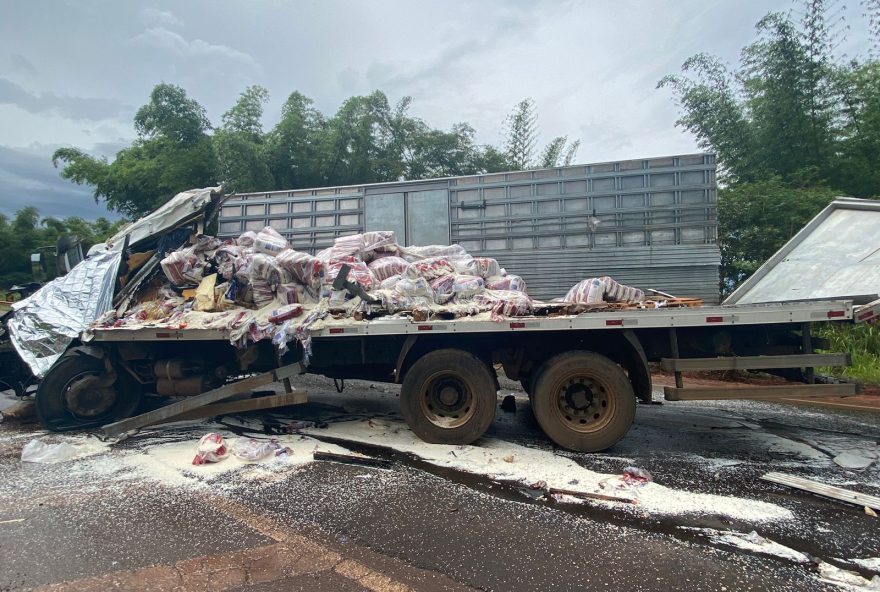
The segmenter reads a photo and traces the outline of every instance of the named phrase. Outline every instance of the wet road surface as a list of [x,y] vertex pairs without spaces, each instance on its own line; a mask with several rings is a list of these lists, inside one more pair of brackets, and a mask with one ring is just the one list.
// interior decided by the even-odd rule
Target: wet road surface
[[[631,464],[646,469],[670,491],[717,495],[733,508],[756,501],[768,502],[789,517],[755,521],[732,517],[730,510],[652,512],[639,505],[599,503],[570,504],[529,494],[528,488],[477,472],[462,472],[376,441],[351,442],[333,428],[353,420],[393,423],[399,419],[396,387],[351,381],[340,395],[326,379],[304,377],[299,381],[313,402],[282,413],[222,420],[225,425],[177,424],[162,430],[148,430],[122,443],[84,458],[50,466],[19,461],[23,444],[44,434],[35,425],[0,423],[0,590],[172,590],[562,590],[626,588],[632,590],[844,590],[819,576],[819,560],[872,577],[880,568],[867,560],[880,557],[880,521],[859,508],[759,480],[766,471],[779,471],[877,495],[880,491],[880,460],[859,471],[838,466],[832,459],[845,450],[866,457],[876,456],[880,434],[880,415],[869,409],[837,409],[754,402],[692,402],[640,406],[630,435],[609,451],[589,456],[555,449],[537,427],[524,394],[505,381],[500,395],[514,394],[517,412],[499,411],[486,440],[570,460],[587,469],[616,476]],[[208,431],[259,436],[299,419],[329,423],[328,430],[310,430],[303,446],[337,446],[393,461],[389,470],[325,462],[255,465],[220,472],[188,466],[199,437]],[[776,544],[743,549],[737,541],[752,531]],[[72,441],[90,442],[81,434]]]

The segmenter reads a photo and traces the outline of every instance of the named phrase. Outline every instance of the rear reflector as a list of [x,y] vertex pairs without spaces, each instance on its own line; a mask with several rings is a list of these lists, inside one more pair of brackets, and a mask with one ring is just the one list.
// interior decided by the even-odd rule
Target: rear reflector
[[329,331],[330,334],[339,334],[344,333],[344,329],[342,328],[330,328]]
[[828,318],[835,318],[844,317],[845,315],[845,311],[830,311],[826,314]]
[[613,319],[611,320],[606,320],[606,326],[622,326],[623,324],[623,320],[621,319]]
[[168,333],[156,333],[156,338],[170,338],[172,334]]
[[433,329],[432,325],[419,325],[418,328],[419,331],[429,331]]
[[521,328],[525,328],[526,326],[524,322],[514,322],[510,323],[510,328],[513,329]]
[[723,316],[708,316],[710,317],[706,317],[706,322],[709,323],[718,323],[723,322],[724,318]]

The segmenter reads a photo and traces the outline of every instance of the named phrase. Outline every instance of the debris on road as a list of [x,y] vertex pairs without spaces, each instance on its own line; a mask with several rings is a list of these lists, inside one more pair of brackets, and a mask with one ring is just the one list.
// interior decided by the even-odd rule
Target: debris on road
[[516,403],[514,395],[510,394],[503,397],[500,407],[502,411],[513,413],[516,412]]
[[14,404],[0,411],[0,422],[8,420],[13,420],[22,421],[34,418],[36,416],[35,409],[35,404],[33,399],[27,399]]
[[862,453],[862,451],[852,450],[848,450],[839,454],[833,458],[833,462],[844,468],[860,470],[868,468],[876,459],[876,457]]
[[712,543],[731,546],[742,550],[766,555],[802,564],[810,564],[814,560],[808,555],[762,536],[753,530],[748,533],[732,531],[722,531],[710,528],[680,527],[685,530],[695,531],[707,537]]
[[276,441],[272,440],[268,441],[251,438],[237,438],[231,447],[231,453],[237,458],[246,462],[255,462],[276,455],[279,451],[283,452],[283,448]]
[[[477,444],[456,446],[424,443],[402,422],[364,418],[359,420],[335,421],[325,430],[310,429],[303,431],[312,437],[372,446],[412,455],[435,466],[483,476],[497,482],[519,487],[545,490],[549,487],[587,492],[600,492],[602,482],[609,482],[615,486],[624,482],[621,474],[613,475],[590,470],[571,459],[548,450],[541,450],[491,438],[482,438]],[[626,490],[638,491],[638,512],[655,515],[694,514],[710,514],[736,520],[746,520],[756,523],[792,519],[792,511],[776,504],[740,497],[698,493],[648,482],[638,487],[625,486]],[[517,462],[507,463],[502,458],[513,455]],[[617,497],[614,488],[601,493]],[[576,485],[569,484],[573,480],[579,481]]]
[[579,491],[567,489],[553,488],[549,488],[547,492],[554,497],[559,495],[568,496],[585,499],[592,499],[604,501],[617,502],[632,504],[637,504],[639,500],[632,498],[613,496],[600,493]]
[[880,511],[880,497],[865,494],[817,482],[802,478],[775,472],[771,472],[760,477],[764,480],[813,493],[822,496]]
[[211,433],[203,435],[199,442],[197,448],[197,453],[192,462],[193,465],[199,465],[218,462],[228,458],[229,452],[222,436],[216,433]]
[[388,469],[392,467],[392,462],[387,460],[363,456],[336,453],[321,451],[315,451],[313,454],[313,459],[365,466]]
[[622,480],[625,485],[632,487],[640,487],[653,481],[651,474],[647,470],[640,468],[631,466],[625,468],[622,475]]
[[65,441],[52,443],[41,439],[33,439],[22,448],[21,462],[26,462],[46,464],[54,464],[69,461],[93,455],[105,449],[104,445],[95,442],[93,446],[91,442],[80,445],[73,444]]
[[880,576],[875,575],[871,580],[866,579],[858,573],[842,569],[821,560],[818,566],[819,576],[824,581],[849,590],[863,590],[867,591],[880,590]]

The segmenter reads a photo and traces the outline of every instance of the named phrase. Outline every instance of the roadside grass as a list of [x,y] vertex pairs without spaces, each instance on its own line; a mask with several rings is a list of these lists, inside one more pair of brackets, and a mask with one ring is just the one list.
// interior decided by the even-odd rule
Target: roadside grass
[[852,367],[832,367],[818,368],[817,371],[839,377],[870,385],[880,385],[880,325],[874,324],[826,323],[817,327],[815,335],[829,340],[829,351],[836,352],[850,352],[852,359]]

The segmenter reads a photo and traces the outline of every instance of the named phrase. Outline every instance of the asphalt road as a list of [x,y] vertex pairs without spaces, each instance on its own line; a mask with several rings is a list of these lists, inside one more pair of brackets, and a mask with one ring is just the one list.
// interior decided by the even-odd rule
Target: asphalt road
[[[303,378],[311,402],[288,411],[210,426],[195,422],[146,431],[109,449],[82,436],[61,439],[97,450],[85,458],[49,465],[20,462],[22,446],[43,434],[35,424],[0,423],[0,590],[465,590],[829,590],[844,589],[821,576],[820,561],[871,578],[880,566],[853,561],[880,557],[880,520],[858,508],[760,480],[765,471],[780,471],[879,495],[880,459],[861,471],[838,466],[832,459],[845,450],[866,459],[876,454],[880,440],[880,415],[870,409],[841,409],[752,402],[670,403],[640,406],[632,432],[609,452],[590,455],[555,450],[536,426],[525,395],[511,388],[500,393],[515,395],[516,412],[500,412],[481,447],[507,445],[553,458],[569,459],[589,470],[618,476],[630,464],[647,469],[671,494],[714,494],[733,505],[766,502],[789,516],[770,520],[734,518],[726,510],[655,512],[637,504],[593,503],[569,504],[535,495],[488,472],[464,472],[394,448],[394,441],[345,442],[333,428],[340,422],[355,420],[397,426],[397,392],[394,386],[351,382],[341,395],[325,379]],[[199,436],[210,430],[260,437],[297,419],[330,423],[329,429],[310,432],[319,441],[295,440],[314,447],[336,445],[393,462],[390,470],[326,462],[245,466],[234,470],[187,468]],[[744,536],[760,545],[737,544]]]

